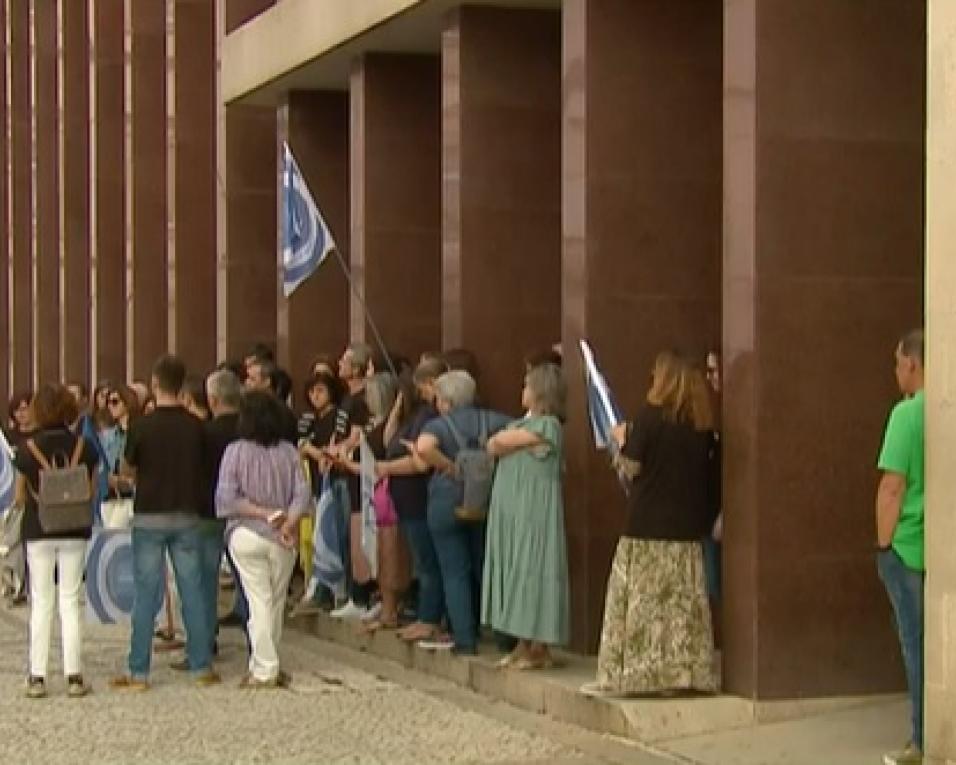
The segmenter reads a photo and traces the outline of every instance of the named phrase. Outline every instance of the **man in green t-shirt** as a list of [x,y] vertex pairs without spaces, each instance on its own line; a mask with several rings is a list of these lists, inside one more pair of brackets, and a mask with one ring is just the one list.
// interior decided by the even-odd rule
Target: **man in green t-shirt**
[[902,751],[884,756],[885,765],[909,765],[922,762],[923,730],[923,623],[924,551],[924,337],[922,329],[905,335],[896,349],[896,378],[904,398],[894,407],[887,425],[878,465],[881,475],[876,502],[876,520],[879,552],[878,569],[895,613],[912,705],[912,740]]

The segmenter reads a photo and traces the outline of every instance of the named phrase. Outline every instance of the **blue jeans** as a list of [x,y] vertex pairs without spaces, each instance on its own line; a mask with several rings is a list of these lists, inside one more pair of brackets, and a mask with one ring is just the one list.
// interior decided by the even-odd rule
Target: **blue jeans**
[[199,550],[204,606],[209,626],[210,649],[213,649],[218,628],[218,608],[219,574],[224,545],[224,537],[225,521],[214,519],[201,519],[199,526]]
[[923,673],[924,649],[923,639],[924,629],[924,572],[912,570],[906,566],[893,549],[879,552],[878,559],[879,575],[885,586],[895,614],[912,706],[912,740],[922,752],[923,745],[923,695],[924,677]]
[[465,653],[472,653],[476,649],[478,633],[478,611],[480,601],[485,542],[485,523],[462,523],[455,517],[453,506],[442,502],[430,503],[428,510],[428,524],[437,554],[445,596],[445,604],[450,623],[456,650]]
[[132,537],[134,579],[134,599],[132,617],[132,634],[128,661],[130,674],[133,678],[144,679],[149,675],[154,625],[164,599],[165,555],[169,551],[182,605],[182,613],[186,631],[186,657],[191,671],[198,672],[210,669],[212,642],[203,597],[198,528],[194,527],[170,530],[133,528]]
[[444,593],[442,583],[442,576],[436,551],[426,517],[403,518],[400,521],[400,527],[408,542],[413,560],[418,586],[417,620],[421,623],[438,625],[444,612]]

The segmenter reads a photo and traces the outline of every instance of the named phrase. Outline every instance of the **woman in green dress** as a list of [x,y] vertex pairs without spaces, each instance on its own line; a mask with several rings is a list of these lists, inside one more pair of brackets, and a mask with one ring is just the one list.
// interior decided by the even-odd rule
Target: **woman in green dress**
[[529,414],[488,440],[487,450],[499,459],[489,511],[482,593],[482,621],[497,631],[519,638],[518,646],[499,665],[519,669],[538,669],[553,666],[550,646],[566,644],[569,638],[569,586],[561,477],[563,459],[562,424],[566,387],[559,367],[546,363],[528,371],[521,399]]

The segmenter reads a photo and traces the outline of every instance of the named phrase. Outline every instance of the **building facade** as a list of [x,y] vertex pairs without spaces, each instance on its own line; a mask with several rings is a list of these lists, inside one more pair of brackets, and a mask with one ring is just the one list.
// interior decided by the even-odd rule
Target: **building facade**
[[276,344],[281,362],[300,380],[313,356],[369,335],[364,315],[341,270],[332,260],[287,300],[281,296],[278,264],[279,146],[287,140],[390,348],[412,357],[425,350],[465,346],[477,354],[485,400],[516,412],[525,352],[563,343],[570,387],[566,495],[572,582],[574,649],[593,651],[598,637],[608,565],[624,520],[622,498],[589,437],[578,338],[589,338],[626,411],[639,406],[654,355],[665,347],[723,351],[724,535],[723,677],[726,691],[760,701],[898,691],[904,680],[890,610],[875,571],[873,536],[874,465],[886,415],[896,396],[891,366],[895,339],[926,320],[929,338],[928,439],[927,725],[930,753],[956,758],[956,669],[950,639],[956,639],[955,521],[947,508],[952,487],[945,466],[956,374],[948,363],[956,240],[947,192],[956,183],[955,95],[946,74],[956,63],[956,8],[939,1],[767,0],[379,0],[5,0],[5,79],[2,206],[8,269],[0,271],[0,320],[11,343],[5,392],[50,377],[142,376],[158,351],[173,348],[199,369],[263,341]]

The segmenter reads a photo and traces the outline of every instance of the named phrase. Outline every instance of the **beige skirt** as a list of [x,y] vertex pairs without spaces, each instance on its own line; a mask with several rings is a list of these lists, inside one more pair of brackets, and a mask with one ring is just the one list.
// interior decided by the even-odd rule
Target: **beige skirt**
[[602,690],[623,694],[647,694],[673,690],[693,690],[712,692],[717,690],[710,610],[705,588],[701,545],[695,542],[666,542],[622,538],[618,544],[608,584],[598,663],[597,681]]

